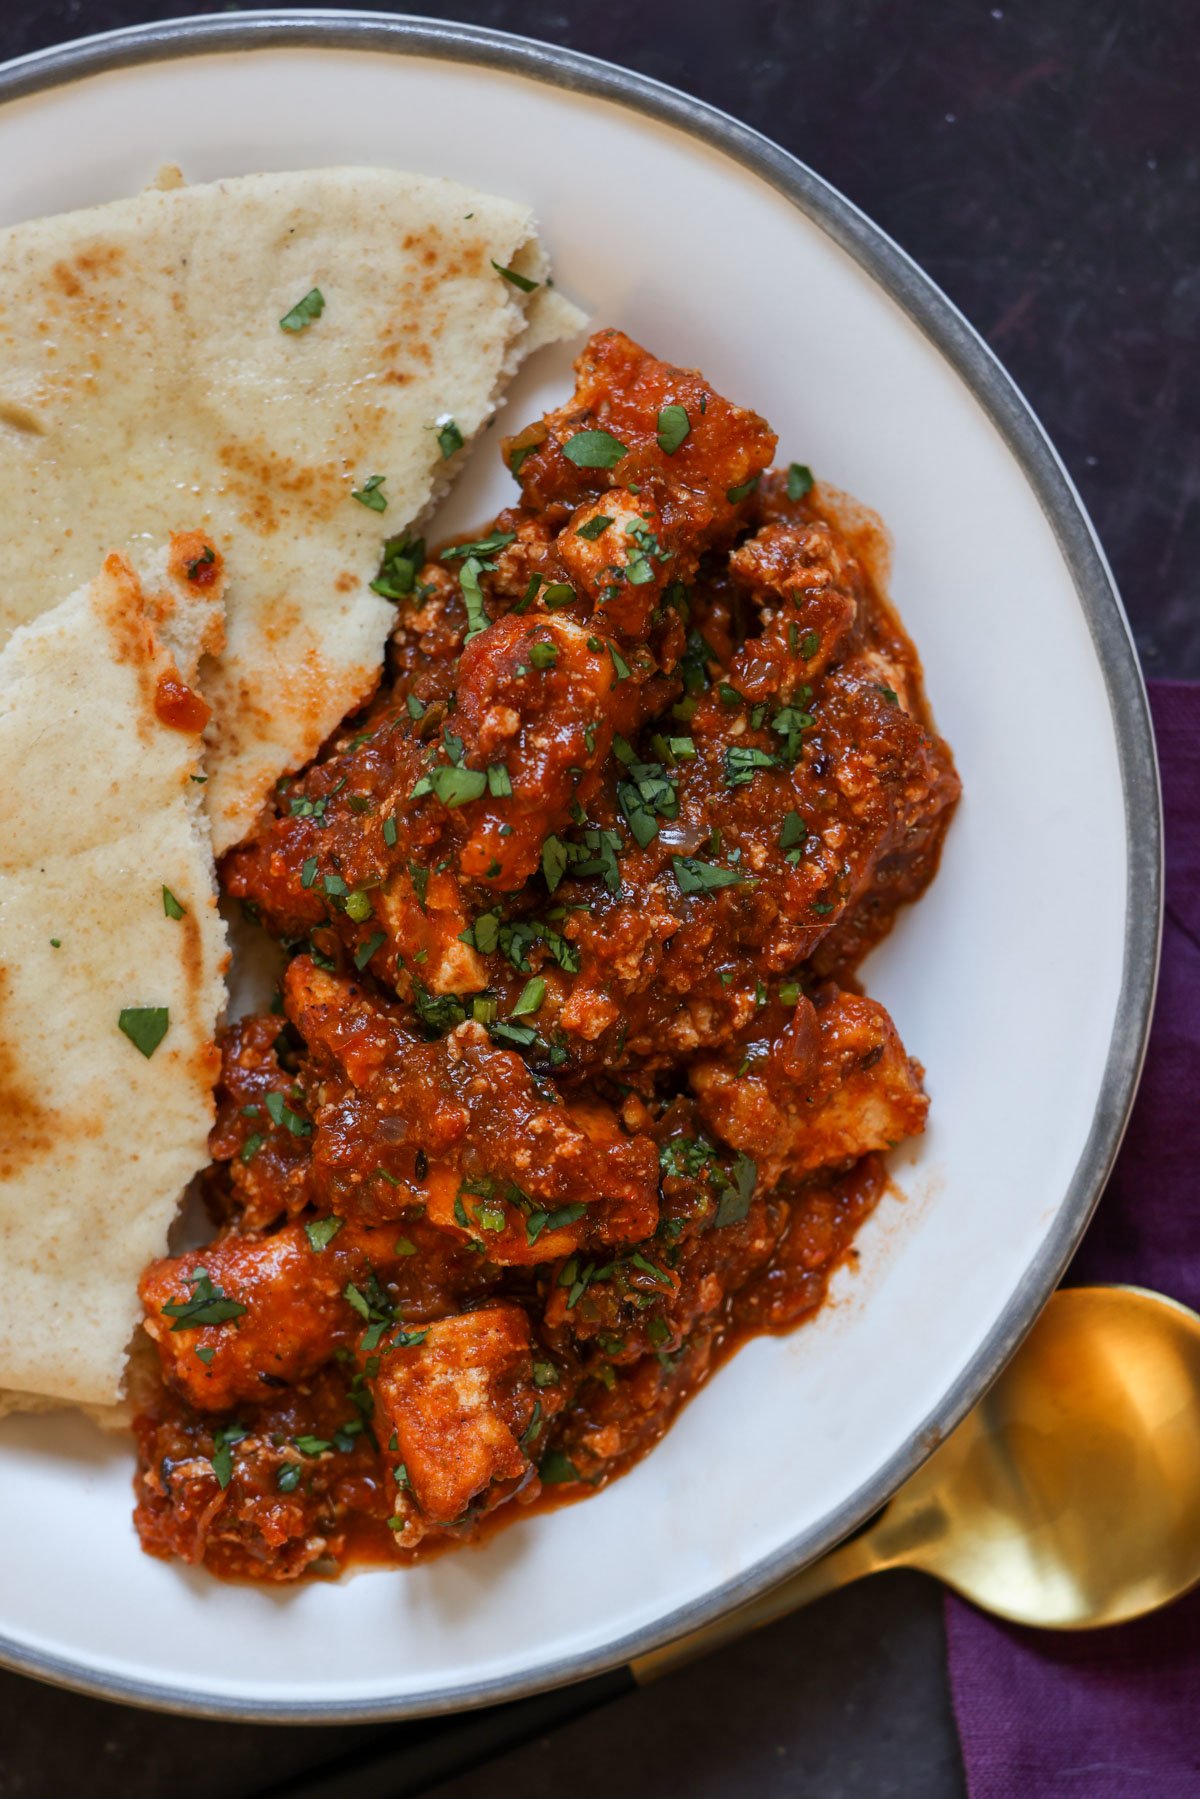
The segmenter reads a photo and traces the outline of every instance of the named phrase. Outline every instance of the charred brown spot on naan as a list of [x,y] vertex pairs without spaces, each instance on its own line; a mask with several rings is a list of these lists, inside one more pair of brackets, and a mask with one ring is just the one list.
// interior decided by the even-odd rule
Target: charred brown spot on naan
[[7,425],[17,431],[32,435],[45,435],[46,425],[31,408],[21,403],[0,398],[0,424]]
[[315,465],[301,463],[262,444],[232,442],[218,447],[217,456],[227,475],[226,492],[238,502],[242,525],[264,535],[272,535],[289,522],[295,509],[282,498],[299,503],[308,519],[329,519],[350,499],[344,475],[331,464]]
[[100,599],[100,614],[114,660],[136,668],[143,703],[137,709],[137,727],[143,741],[150,741],[154,734],[153,713],[157,684],[157,673],[154,640],[144,610],[141,583],[126,559],[117,552],[111,552],[105,559],[104,572],[109,582]]
[[4,1126],[0,1139],[0,1180],[10,1179],[21,1169],[46,1156],[53,1148],[60,1134],[59,1122],[21,1073],[18,1050],[4,1022],[9,989],[9,974],[0,964],[0,1113]]

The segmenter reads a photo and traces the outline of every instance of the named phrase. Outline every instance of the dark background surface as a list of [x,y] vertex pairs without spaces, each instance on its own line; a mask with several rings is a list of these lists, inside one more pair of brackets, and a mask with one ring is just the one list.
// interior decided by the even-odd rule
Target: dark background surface
[[[455,0],[420,12],[518,31],[629,65],[711,101],[776,139],[840,188],[919,260],[1000,354],[1042,418],[1082,493],[1115,569],[1148,673],[1200,677],[1200,395],[1195,372],[1200,304],[1200,132],[1200,15],[1193,0],[810,0]],[[438,1791],[440,1799],[491,1799],[496,1791],[538,1799],[651,1799],[815,1795],[822,1799],[955,1799],[964,1789],[947,1691],[939,1593],[918,1575],[889,1575],[842,1594],[651,1689],[627,1698]],[[237,1799],[389,1732],[370,1729],[281,1730],[154,1717],[0,1675],[0,1799],[53,1799],[84,1784],[93,1799]],[[0,0],[0,58],[107,28],[168,17],[187,6],[122,0],[59,0],[27,7]]]

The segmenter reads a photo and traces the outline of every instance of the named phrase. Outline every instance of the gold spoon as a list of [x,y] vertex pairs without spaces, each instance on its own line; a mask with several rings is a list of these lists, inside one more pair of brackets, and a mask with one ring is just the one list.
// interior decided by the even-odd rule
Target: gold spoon
[[1180,1304],[1141,1289],[1113,1286],[1059,1290],[990,1392],[872,1522],[825,1557],[726,1617],[608,1674],[441,1726],[409,1726],[405,1738],[269,1790],[269,1799],[404,1799],[580,1715],[867,1574],[905,1565],[931,1573],[990,1612],[1033,1626],[1078,1629],[1122,1622],[1163,1606],[1200,1580],[1200,1317]]
[[1126,1621],[1165,1605],[1200,1581],[1200,1317],[1180,1304],[1142,1289],[1112,1286],[1059,1290],[990,1392],[866,1528],[811,1566],[724,1618],[630,1664],[639,1685],[867,1574],[902,1566],[929,1572],[986,1611],[1028,1625],[1061,1629],[1092,1628]]

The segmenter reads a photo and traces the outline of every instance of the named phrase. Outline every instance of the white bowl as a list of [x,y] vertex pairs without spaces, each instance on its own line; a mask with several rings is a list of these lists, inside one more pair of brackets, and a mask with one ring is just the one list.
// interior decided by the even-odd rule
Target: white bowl
[[[281,1591],[227,1585],[141,1555],[132,1529],[129,1450],[75,1418],[16,1419],[0,1427],[0,1656],[15,1668],[121,1699],[226,1717],[364,1718],[434,1711],[532,1691],[618,1663],[748,1598],[826,1549],[876,1509],[984,1390],[1036,1316],[1078,1240],[1115,1152],[1133,1095],[1151,1007],[1159,932],[1160,824],[1153,744],[1140,675],[1114,586],[1076,493],[1020,394],[964,320],[896,246],[806,168],[731,119],[645,79],[565,52],[468,28],[366,15],[288,13],[186,21],[113,35],[27,58],[0,71],[0,224],[133,193],[168,159],[193,179],[339,163],[389,164],[457,177],[534,204],[563,290],[672,360],[701,366],[722,391],[768,415],[782,448],[881,513],[895,536],[894,597],[924,657],[931,699],[966,784],[937,883],[871,960],[864,975],[927,1068],[932,1128],[894,1170],[907,1198],[887,1200],[860,1236],[861,1262],[816,1322],[787,1337],[755,1339],[698,1395],[651,1457],[593,1500],[515,1524],[488,1543],[415,1569]],[[513,495],[492,443],[483,444],[453,501],[453,516],[472,527]],[[567,391],[569,352],[546,354],[517,383],[509,417],[521,421]]]

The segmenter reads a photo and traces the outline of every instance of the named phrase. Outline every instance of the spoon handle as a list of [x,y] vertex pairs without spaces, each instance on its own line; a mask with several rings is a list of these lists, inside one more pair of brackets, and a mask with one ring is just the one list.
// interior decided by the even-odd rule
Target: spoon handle
[[896,1565],[898,1561],[875,1543],[875,1529],[868,1529],[754,1600],[713,1623],[688,1634],[658,1650],[635,1659],[629,1664],[639,1686],[673,1671],[752,1630],[768,1625],[821,1597],[871,1573]]

